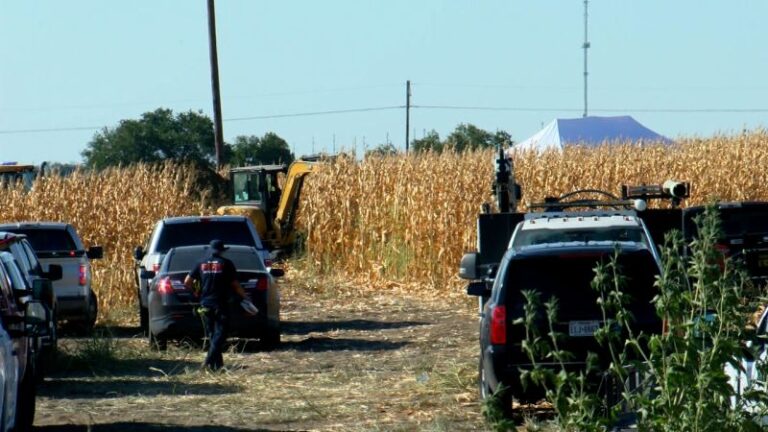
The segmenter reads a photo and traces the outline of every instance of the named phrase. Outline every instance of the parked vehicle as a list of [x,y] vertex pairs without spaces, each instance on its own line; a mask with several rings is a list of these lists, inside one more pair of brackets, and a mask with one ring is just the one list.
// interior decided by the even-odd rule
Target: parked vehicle
[[[209,251],[209,246],[188,246],[169,249],[157,271],[143,270],[141,276],[151,280],[148,296],[149,345],[154,348],[165,349],[168,340],[186,337],[199,338],[203,333],[202,320],[195,312],[199,304],[198,294],[187,289],[183,282],[185,277],[192,269]],[[258,250],[254,247],[233,245],[221,255],[233,261],[238,271],[238,280],[259,312],[255,315],[248,314],[240,306],[238,297],[233,294],[230,316],[230,335],[248,338],[258,338],[264,347],[271,348],[280,343],[279,292],[272,276],[282,276],[283,272],[279,269],[267,270]]]
[[11,430],[15,425],[16,406],[18,397],[18,359],[14,352],[13,342],[5,328],[0,325],[0,432],[6,432]]
[[57,264],[48,264],[45,272],[42,265],[25,235],[0,231],[0,251],[5,251],[12,254],[21,270],[22,275],[26,280],[26,286],[31,288],[34,299],[39,300],[46,308],[49,319],[44,329],[40,334],[38,345],[39,353],[38,378],[42,379],[44,370],[51,365],[56,356],[58,339],[57,334],[57,322],[56,317],[57,301],[52,282],[62,278],[62,267]]
[[[768,202],[733,202],[716,204],[721,222],[721,236],[717,246],[725,255],[737,260],[741,261],[750,277],[754,282],[763,285],[768,281]],[[697,228],[694,221],[696,217],[704,212],[705,206],[696,206],[683,209],[683,232],[686,240],[692,240],[697,234]]]
[[207,245],[214,239],[221,239],[227,246],[234,245],[241,245],[255,248],[267,268],[271,265],[270,254],[264,247],[258,234],[249,218],[242,216],[187,216],[166,218],[158,221],[145,247],[137,246],[134,252],[137,293],[141,329],[146,333],[148,328],[148,305],[149,279],[141,274],[145,270],[158,272],[165,254],[172,248],[184,246]]
[[[10,384],[6,381],[5,394],[6,404],[2,421],[4,427],[15,427],[15,430],[31,430],[34,418],[37,374],[36,367],[38,339],[41,332],[46,330],[49,317],[46,309],[41,302],[33,298],[33,292],[28,285],[14,257],[10,252],[2,251],[0,255],[0,322],[10,338],[13,346],[11,360],[16,368],[12,371],[5,367],[12,377]],[[17,380],[14,393],[13,389],[13,379]]]
[[[560,307],[553,331],[562,335],[557,348],[574,354],[566,368],[587,373],[587,353],[595,353],[605,371],[610,360],[607,349],[599,345],[593,334],[605,324],[592,283],[596,264],[607,263],[616,254],[627,284],[621,289],[633,299],[628,308],[635,320],[636,330],[650,334],[662,331],[662,324],[651,301],[655,295],[654,278],[661,273],[661,264],[654,240],[668,224],[679,226],[681,221],[679,208],[670,213],[655,213],[649,217],[654,229],[650,229],[640,214],[646,214],[647,199],[669,199],[675,207],[688,193],[688,184],[666,181],[664,185],[623,186],[621,197],[604,191],[589,189],[575,191],[558,197],[547,197],[543,203],[529,204],[530,213],[515,212],[515,202],[520,196],[520,189],[514,182],[512,165],[499,150],[494,186],[499,212],[490,212],[491,206],[486,204],[477,221],[477,251],[463,255],[458,276],[468,280],[467,293],[478,297],[480,308],[480,350],[478,383],[483,399],[496,392],[502,400],[501,407],[507,415],[512,415],[512,400],[536,402],[545,395],[543,390],[532,383],[525,388],[521,381],[521,370],[532,369],[533,365],[523,346],[526,335],[524,326],[512,323],[524,317],[524,291],[536,291],[542,303],[557,297]],[[543,309],[538,320],[532,323],[545,338],[550,333]],[[606,390],[601,376],[593,374],[588,376],[590,388],[597,392]],[[552,358],[535,358],[541,367],[559,368]]]
[[[629,309],[635,318],[636,330],[649,334],[661,332],[661,323],[651,302],[656,292],[654,288],[655,277],[660,273],[660,262],[651,247],[642,241],[570,241],[526,246],[508,250],[503,257],[490,292],[476,292],[489,297],[481,312],[480,341],[479,383],[481,395],[484,399],[503,386],[507,388],[505,406],[510,407],[513,398],[523,402],[534,402],[543,397],[543,391],[532,386],[524,388],[519,378],[521,369],[532,369],[532,363],[522,346],[525,336],[525,328],[521,325],[513,325],[514,321],[523,317],[525,302],[522,291],[531,290],[540,293],[542,303],[555,296],[561,305],[555,330],[563,334],[558,347],[575,355],[568,365],[575,370],[586,370],[587,352],[597,353],[604,366],[611,360],[605,348],[600,346],[594,337],[594,332],[603,325],[603,314],[596,301],[598,295],[591,287],[595,265],[609,262],[618,247],[618,259],[628,283],[622,290],[633,299]],[[550,359],[537,359],[539,365],[546,367],[559,367]],[[547,323],[542,321],[539,335],[548,333]],[[472,276],[473,269],[465,268],[465,274]]]
[[103,250],[99,245],[86,249],[72,224],[56,222],[20,222],[9,224],[0,224],[0,231],[6,231],[25,235],[43,265],[55,264],[62,267],[62,277],[52,283],[57,303],[55,312],[58,322],[65,321],[70,325],[89,332],[93,327],[98,316],[98,307],[96,295],[92,289],[92,274],[90,260],[103,258]]
[[[768,363],[768,308],[765,308],[758,321],[754,339],[746,342],[745,356],[735,359],[735,364],[726,364],[725,369],[730,384],[736,393],[731,402],[735,406],[739,403],[739,399],[749,391],[768,392],[764,373]],[[758,418],[760,424],[768,427],[768,413],[762,412],[755,406],[746,406],[745,408]]]

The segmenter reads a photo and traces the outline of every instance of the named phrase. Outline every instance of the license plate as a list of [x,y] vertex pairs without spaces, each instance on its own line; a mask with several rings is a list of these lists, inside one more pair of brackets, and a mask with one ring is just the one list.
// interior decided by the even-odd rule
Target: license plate
[[600,322],[595,320],[596,321],[569,321],[569,335],[573,337],[582,337],[593,336],[600,326]]

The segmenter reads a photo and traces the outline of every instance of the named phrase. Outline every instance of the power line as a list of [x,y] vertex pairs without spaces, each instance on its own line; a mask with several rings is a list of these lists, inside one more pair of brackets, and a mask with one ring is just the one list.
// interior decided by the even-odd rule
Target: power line
[[[672,108],[668,109],[662,108],[591,108],[591,112],[613,113],[618,112],[670,113],[764,113],[768,112],[768,108],[699,108]],[[530,112],[583,112],[583,110],[574,108],[525,107],[480,106],[435,105],[412,105],[411,108],[428,109],[455,110],[505,111]]]
[[397,109],[402,109],[406,107],[403,105],[399,105],[397,106],[389,106],[377,107],[359,108],[321,111],[296,113],[252,116],[233,118],[225,119],[225,121],[241,121],[254,120],[269,119],[293,117],[299,117],[314,116],[338,114],[365,112],[390,110]]
[[72,127],[50,128],[27,129],[7,130],[0,130],[0,134],[17,134],[36,133],[59,132],[76,131],[95,130],[103,128],[103,126],[95,127],[85,126],[80,127]]
[[[671,108],[667,109],[659,108],[602,108],[598,109],[592,108],[590,112],[609,113],[666,113],[691,114],[700,113],[704,114],[713,113],[768,113],[768,108],[678,108]],[[406,108],[405,104],[389,106],[358,108],[322,111],[292,113],[229,118],[225,118],[224,122],[230,122],[298,117],[304,117],[393,110]],[[498,111],[517,112],[569,112],[577,113],[583,110],[575,108],[538,107],[473,106],[445,105],[411,105],[411,109],[436,110]],[[106,126],[76,126],[74,127],[61,127],[0,130],[0,135],[44,133],[58,132],[89,131],[104,129]]]

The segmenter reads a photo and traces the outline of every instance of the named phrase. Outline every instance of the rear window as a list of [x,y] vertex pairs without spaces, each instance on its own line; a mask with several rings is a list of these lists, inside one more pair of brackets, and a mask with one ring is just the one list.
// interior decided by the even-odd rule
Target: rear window
[[77,249],[75,242],[66,230],[60,229],[11,229],[8,231],[26,235],[34,250],[38,252],[61,251],[72,251]]
[[[221,255],[232,260],[236,268],[239,272],[248,271],[266,271],[261,259],[254,251],[238,251],[228,250]],[[185,252],[181,253],[176,253],[168,257],[167,272],[183,272],[190,271],[197,262],[203,258],[203,254],[208,252],[202,252],[198,251],[194,253]]]
[[[551,256],[532,257],[511,261],[505,275],[509,303],[516,316],[522,316],[524,301],[521,291],[530,290],[540,292],[542,303],[554,296],[558,298],[560,309],[559,317],[565,319],[593,319],[602,315],[596,301],[598,294],[590,285],[594,277],[594,269],[599,262],[609,263],[612,254],[565,253]],[[655,294],[654,281],[659,269],[649,251],[642,251],[622,253],[618,260],[627,283],[621,289],[631,297],[631,309],[639,321],[647,322],[655,320],[655,311],[651,301]]]
[[184,246],[205,245],[214,239],[220,239],[227,245],[241,245],[257,247],[253,235],[245,221],[196,221],[195,222],[166,224],[162,228],[156,248],[156,252],[165,253],[171,248]]

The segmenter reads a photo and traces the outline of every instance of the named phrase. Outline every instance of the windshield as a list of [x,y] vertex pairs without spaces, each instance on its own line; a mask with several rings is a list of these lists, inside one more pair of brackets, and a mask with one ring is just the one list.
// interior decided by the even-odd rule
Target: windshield
[[519,248],[524,246],[555,243],[578,242],[584,243],[589,242],[602,242],[606,241],[617,242],[633,242],[640,243],[650,246],[642,228],[637,226],[622,226],[618,227],[608,227],[572,229],[519,229],[514,238],[512,248]]
[[[236,268],[239,272],[254,271],[266,271],[260,256],[252,250],[239,251],[228,250],[221,255],[232,260]],[[178,251],[168,258],[167,271],[173,273],[190,271],[201,258],[210,251],[195,250],[193,251]]]
[[249,201],[262,201],[259,174],[257,173],[238,172],[240,173],[233,173],[234,203],[237,203]]
[[221,239],[225,245],[241,245],[257,247],[254,237],[245,220],[223,221],[204,221],[200,220],[187,223],[177,223],[165,224],[160,234],[156,248],[156,252],[165,253],[173,247],[200,245],[208,245],[212,239]]

